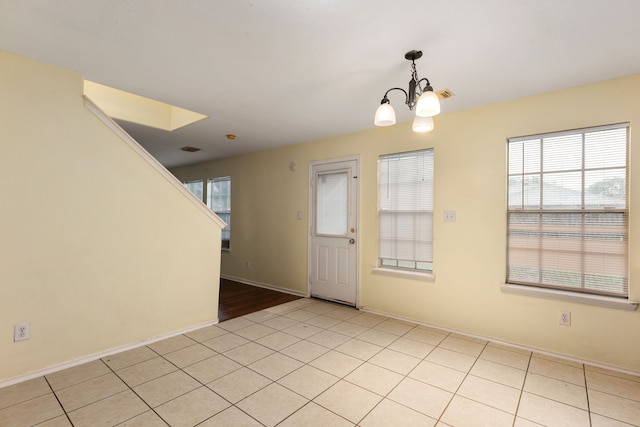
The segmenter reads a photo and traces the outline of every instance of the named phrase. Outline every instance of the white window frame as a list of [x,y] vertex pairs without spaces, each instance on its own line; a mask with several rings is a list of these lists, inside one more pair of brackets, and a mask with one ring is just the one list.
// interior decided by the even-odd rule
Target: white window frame
[[[226,222],[226,227],[222,229],[221,236],[221,246],[223,251],[230,251],[231,219],[231,176],[211,178],[207,180],[207,206],[217,214],[222,220]],[[218,182],[225,182],[225,181],[229,183],[228,189],[227,200],[225,204],[228,209],[214,209],[213,202],[214,192],[212,191],[213,183]]]
[[[202,201],[204,202],[204,181],[202,180],[191,180],[193,181],[188,181],[183,183],[188,190],[198,198]],[[193,187],[197,184],[200,184],[199,195],[196,189]]]
[[[606,131],[625,129],[625,148],[624,171],[625,187],[628,186],[628,157],[629,123],[602,126],[507,139],[507,173],[509,182],[507,200],[507,284],[503,286],[503,291],[507,292],[561,299],[629,309],[635,309],[638,303],[628,303],[628,194],[612,200],[610,207],[601,195],[597,203],[587,201],[588,186],[587,174],[601,173],[604,177],[609,170],[621,173],[621,166],[591,166],[586,164],[587,150],[586,135],[605,135]],[[606,277],[607,273],[595,274],[589,273],[593,266],[588,264],[594,253],[605,260],[610,250],[606,244],[594,245],[594,239],[613,239],[617,251],[625,250],[616,260],[618,264],[624,260],[623,276],[612,281],[619,284],[620,290],[614,292],[614,286],[603,280],[595,284],[593,277]],[[570,204],[556,206],[543,199],[551,197],[550,187],[559,184],[545,184],[545,175],[562,174],[580,176],[580,206]],[[545,170],[544,143],[559,138],[570,137],[575,140],[579,135],[582,139],[581,151],[577,150],[566,157],[566,166],[555,166],[552,171]],[[527,274],[521,274],[523,261],[511,261],[524,244],[519,233],[526,233],[526,247],[530,254],[540,253],[540,270],[535,270],[527,279]],[[511,157],[509,151],[512,146],[520,148],[530,143],[532,148],[536,142],[540,145],[539,155],[534,148],[529,156],[532,162],[527,163],[523,154],[521,167],[513,162],[520,161],[518,156]],[[515,176],[523,186],[528,176],[538,181],[539,190],[533,189],[526,197],[523,189],[517,197],[513,185]],[[569,259],[565,264],[558,260],[559,265],[572,267],[566,272],[548,270],[544,260],[553,255],[559,260]],[[541,219],[539,227],[535,228],[535,221],[527,222],[525,226],[513,225],[518,214],[523,218],[533,218],[537,216]],[[595,225],[586,223],[595,216],[608,219]],[[578,285],[563,281],[569,277],[579,277]],[[615,236],[621,236],[622,245],[615,243]],[[535,271],[539,271],[540,280],[533,280]],[[599,246],[603,247],[602,252],[594,251]],[[557,191],[570,191],[562,186]],[[571,222],[577,218],[581,219],[575,225]],[[534,200],[527,203],[527,196]],[[577,168],[570,163],[581,164]],[[553,275],[553,281],[545,278]],[[549,193],[545,196],[545,185]]]
[[[378,242],[379,246],[378,265],[375,272],[419,279],[433,279],[433,200],[434,150],[431,148],[409,152],[383,155],[378,158],[378,221],[379,229]],[[390,162],[406,165],[392,170],[395,180],[390,174]],[[405,175],[400,179],[398,171],[414,171],[416,176]],[[416,169],[416,155],[420,159]],[[421,173],[420,180],[416,179]],[[410,201],[414,206],[409,206]],[[411,221],[406,220],[411,216]]]

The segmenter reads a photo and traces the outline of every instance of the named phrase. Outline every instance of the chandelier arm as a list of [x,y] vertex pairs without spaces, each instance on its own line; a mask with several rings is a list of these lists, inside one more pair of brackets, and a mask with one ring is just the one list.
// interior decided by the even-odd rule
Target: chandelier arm
[[382,100],[381,104],[386,102],[388,103],[389,101],[387,96],[389,93],[390,92],[394,90],[398,90],[402,91],[405,95],[405,103],[408,103],[409,97],[408,93],[404,89],[395,87],[397,88],[392,88],[386,91]]
[[429,80],[427,78],[423,78],[418,81],[418,88],[420,88],[420,83],[424,81],[426,82],[423,92],[426,91],[433,91],[433,89],[430,84]]

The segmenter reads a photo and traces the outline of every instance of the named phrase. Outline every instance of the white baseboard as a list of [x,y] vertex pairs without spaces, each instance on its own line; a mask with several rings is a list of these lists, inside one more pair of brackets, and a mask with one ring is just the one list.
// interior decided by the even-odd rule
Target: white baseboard
[[310,296],[307,293],[303,292],[294,291],[290,289],[268,284],[257,282],[242,278],[223,274],[221,274],[219,278],[237,282],[245,284],[264,288],[293,295],[302,297],[306,297]]
[[219,323],[218,318],[214,321],[210,321],[165,334],[160,335],[143,341],[113,348],[59,364],[0,381],[0,389],[12,385],[56,372],[90,362],[118,353],[147,345],[159,341],[179,335],[188,333],[195,330],[214,325]]
[[406,318],[392,314],[380,311],[368,309],[360,306],[360,310],[366,312],[395,319],[428,327],[441,330],[450,333],[454,333],[476,339],[484,340],[496,344],[514,348],[569,361],[609,370],[628,375],[636,376],[640,376],[640,372],[634,371],[600,363],[590,360],[577,358],[573,356],[541,350],[536,348],[521,345],[484,336],[472,334],[466,332],[418,321],[414,319]]

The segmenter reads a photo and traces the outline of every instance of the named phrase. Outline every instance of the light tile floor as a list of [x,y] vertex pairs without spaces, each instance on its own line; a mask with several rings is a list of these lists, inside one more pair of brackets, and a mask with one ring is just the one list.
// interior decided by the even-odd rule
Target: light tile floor
[[194,426],[440,426],[512,426],[640,426],[640,377],[631,376],[388,318],[321,301],[302,299],[251,314],[12,386],[0,389],[0,426]]

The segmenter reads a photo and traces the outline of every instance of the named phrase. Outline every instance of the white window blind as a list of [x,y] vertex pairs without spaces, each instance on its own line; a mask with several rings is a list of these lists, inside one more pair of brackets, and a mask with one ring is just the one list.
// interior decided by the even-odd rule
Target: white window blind
[[628,239],[627,178],[628,123],[563,132],[508,139],[508,253],[507,282],[613,296],[628,297]]
[[227,223],[227,226],[223,229],[221,234],[222,246],[223,249],[230,249],[230,226],[231,204],[231,177],[222,177],[220,178],[208,179],[207,194],[207,206],[216,213],[221,219]]
[[195,181],[191,181],[184,183],[184,184],[189,191],[190,191],[197,197],[202,201],[203,201],[203,181],[201,180],[197,180]]
[[418,270],[432,271],[433,211],[433,188],[434,156],[433,149],[413,152],[381,156],[378,163],[379,254],[381,266]]
[[348,172],[331,172],[329,173],[321,173],[317,175],[316,204],[316,230],[318,234],[340,236],[347,236],[348,208]]

